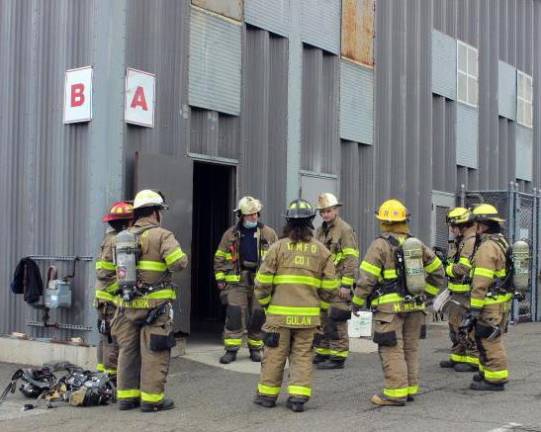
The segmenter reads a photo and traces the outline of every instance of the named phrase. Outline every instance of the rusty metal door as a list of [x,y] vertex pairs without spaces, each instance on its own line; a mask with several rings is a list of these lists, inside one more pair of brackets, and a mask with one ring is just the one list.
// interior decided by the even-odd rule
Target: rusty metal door
[[[184,252],[190,254],[192,237],[193,167],[193,161],[187,156],[177,159],[169,156],[154,154],[139,154],[136,162],[135,187],[136,191],[147,188],[160,190],[164,194],[170,210],[164,212],[162,226],[174,233]],[[191,263],[183,272],[174,275],[174,283],[178,285],[177,296],[174,309],[175,314],[174,325],[175,331],[190,332],[191,279]]]

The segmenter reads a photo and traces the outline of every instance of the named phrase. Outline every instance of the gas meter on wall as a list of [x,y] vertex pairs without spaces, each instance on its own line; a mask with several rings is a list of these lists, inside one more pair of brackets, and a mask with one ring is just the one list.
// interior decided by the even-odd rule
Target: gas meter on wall
[[56,267],[50,266],[47,273],[47,286],[44,295],[44,299],[45,307],[50,309],[63,308],[70,308],[72,304],[72,290],[71,281],[72,277],[66,277],[62,279],[57,278],[57,272]]

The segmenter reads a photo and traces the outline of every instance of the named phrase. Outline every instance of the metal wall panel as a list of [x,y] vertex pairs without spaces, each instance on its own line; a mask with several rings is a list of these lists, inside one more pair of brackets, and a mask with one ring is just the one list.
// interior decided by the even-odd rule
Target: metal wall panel
[[517,125],[516,128],[516,178],[522,180],[531,181],[533,178],[532,172],[533,150],[533,133],[532,129]]
[[241,27],[225,20],[192,8],[191,12],[190,27],[189,87],[189,101],[190,105],[237,116],[240,112],[241,80]]
[[238,21],[241,21],[243,17],[243,0],[191,0],[192,4],[210,11]]
[[300,0],[301,6],[301,31],[302,41],[309,44],[335,54],[340,54],[341,4],[341,0]]
[[342,56],[369,67],[374,67],[374,43],[373,41],[375,33],[374,29],[375,19],[375,0],[342,0],[342,22],[341,45],[341,52]]
[[457,45],[455,39],[434,29],[432,35],[432,92],[444,96],[449,99],[456,100],[457,90],[457,76],[456,53]]
[[434,95],[432,107],[433,113],[433,158],[432,162],[433,184],[434,190],[455,193],[458,189],[456,183],[456,103],[441,96]]
[[348,61],[342,60],[340,63],[340,137],[343,139],[357,142],[365,144],[373,144],[374,115],[373,84],[373,70],[355,64]]
[[457,135],[456,162],[459,165],[471,168],[478,168],[478,146],[479,114],[477,109],[460,103],[457,103],[457,111],[456,134]]
[[[301,177],[301,181],[300,196],[311,203],[315,207],[317,204],[317,199],[320,194],[325,192],[329,192],[338,195],[338,183],[336,178],[315,176],[310,174],[303,174]],[[316,228],[321,225],[322,221],[321,216],[317,215],[314,221],[314,225]]]
[[[240,135],[241,129],[239,117],[197,108],[191,108],[189,125],[190,129],[189,144],[190,155],[197,157],[201,157],[210,161],[214,160],[218,162],[237,163],[240,155]],[[222,158],[227,160],[222,162]]]
[[515,68],[507,63],[499,61],[498,81],[498,112],[500,116],[505,117],[512,120],[516,120],[516,99],[517,95],[516,88],[516,68]]
[[245,0],[245,22],[255,26],[283,36],[288,36],[290,23],[290,0]]

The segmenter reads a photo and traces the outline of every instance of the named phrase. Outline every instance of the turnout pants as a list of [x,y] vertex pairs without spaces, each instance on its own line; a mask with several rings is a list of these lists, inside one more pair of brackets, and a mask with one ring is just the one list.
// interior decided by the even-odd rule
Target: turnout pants
[[300,329],[281,327],[264,328],[266,332],[260,379],[257,390],[260,395],[272,399],[277,399],[281,389],[285,364],[289,359],[289,380],[287,389],[290,396],[306,400],[310,399],[312,392],[312,360],[313,356],[312,345],[316,328],[304,328]]
[[[97,347],[97,371],[106,373],[112,376],[117,375],[117,366],[119,351],[118,344],[111,334],[105,335],[100,333],[100,338]],[[106,326],[110,334],[111,324],[116,311],[116,306],[108,301],[99,300],[97,308],[99,320],[106,320]]]
[[327,315],[327,311],[321,314],[321,326],[318,331],[314,340],[314,346],[316,354],[327,356],[332,360],[344,360],[348,357],[349,351],[349,345],[348,326],[347,321],[341,322],[336,322],[336,327],[338,339],[333,338],[329,331],[329,319]]
[[142,325],[141,323],[152,309],[131,309],[119,308],[114,318],[112,331],[119,345],[118,373],[117,384],[117,399],[141,399],[142,402],[159,404],[164,398],[164,390],[169,367],[170,355],[170,350],[174,345],[171,311],[170,304],[160,316],[151,325]]
[[241,283],[237,285],[230,285],[226,288],[227,304],[226,317],[223,335],[225,349],[229,351],[238,351],[242,344],[243,335],[247,332],[247,342],[250,349],[260,350],[263,348],[262,333],[261,328],[265,320],[265,314],[254,295],[253,273],[243,272],[241,279]]
[[[449,332],[452,345],[449,359],[455,363],[466,363],[475,366],[479,366],[479,356],[473,330],[467,334],[461,334],[459,328],[468,310],[454,303],[450,302],[448,311],[449,315]],[[453,295],[452,299],[461,302],[462,298],[458,298]]]
[[390,313],[376,312],[374,318],[375,323],[374,336],[374,342],[378,344],[378,350],[384,374],[384,386],[383,395],[386,399],[404,401],[407,397],[417,394],[419,387],[419,340],[425,337],[426,329],[424,311],[403,313]]
[[[501,304],[487,305],[482,310],[478,321],[475,327],[475,336],[479,352],[479,369],[481,374],[487,382],[494,383],[507,383],[509,376],[508,364],[506,352],[503,343],[503,334],[507,327],[508,315],[510,307],[510,302]],[[499,332],[493,333],[498,328]]]

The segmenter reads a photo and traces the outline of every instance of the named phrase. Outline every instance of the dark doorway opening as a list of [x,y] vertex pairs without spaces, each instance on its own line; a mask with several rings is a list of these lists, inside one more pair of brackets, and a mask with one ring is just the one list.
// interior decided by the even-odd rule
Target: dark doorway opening
[[225,310],[220,301],[214,276],[213,261],[214,255],[223,233],[231,224],[233,220],[232,208],[235,179],[235,172],[233,167],[200,162],[195,162],[193,176],[193,209],[192,242],[191,326],[192,334],[210,333],[219,337],[223,326]]

